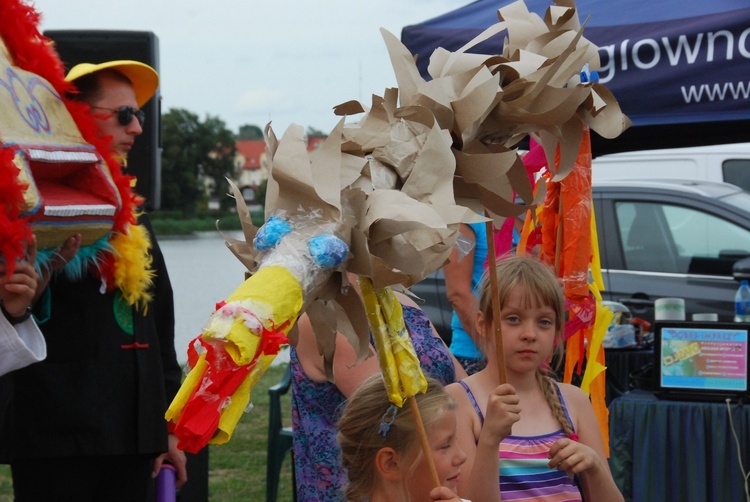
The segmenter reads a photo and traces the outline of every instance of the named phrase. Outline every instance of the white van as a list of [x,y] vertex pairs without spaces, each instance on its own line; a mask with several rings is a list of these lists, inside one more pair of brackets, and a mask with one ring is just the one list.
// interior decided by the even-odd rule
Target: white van
[[750,143],[731,144],[671,149],[637,151],[600,156],[593,160],[592,175],[593,181],[620,179],[649,179],[662,178],[697,179],[730,183],[750,192]]

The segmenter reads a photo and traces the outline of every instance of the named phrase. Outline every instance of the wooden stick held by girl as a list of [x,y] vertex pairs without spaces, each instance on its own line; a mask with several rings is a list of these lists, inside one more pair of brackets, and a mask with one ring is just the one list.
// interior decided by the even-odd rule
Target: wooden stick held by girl
[[[485,369],[445,388],[457,403],[457,432],[460,446],[468,455],[458,492],[462,497],[484,501],[512,498],[521,500],[550,501],[564,500],[623,501],[609,469],[599,428],[589,399],[579,387],[554,381],[549,371],[549,364],[553,351],[561,349],[565,314],[563,292],[553,271],[546,265],[532,257],[513,256],[497,262],[497,277],[500,315],[493,320],[492,297],[489,278],[485,276],[480,287],[479,311],[477,315],[477,333],[488,363]],[[505,364],[507,383],[499,384],[499,364]],[[502,343],[505,361],[497,361],[496,343]],[[496,340],[496,323],[500,323],[502,340]]]
[[415,396],[420,410],[435,464],[442,486],[435,488],[418,437],[414,420],[409,410],[410,401],[400,409],[389,401],[382,376],[377,375],[367,380],[349,399],[342,413],[337,439],[342,450],[342,465],[347,469],[349,482],[346,488],[346,500],[355,502],[364,501],[374,502],[399,500],[412,502],[441,501],[459,502],[456,492],[466,454],[459,448],[456,434],[456,414],[454,401],[445,391],[440,382],[428,377],[428,391]]

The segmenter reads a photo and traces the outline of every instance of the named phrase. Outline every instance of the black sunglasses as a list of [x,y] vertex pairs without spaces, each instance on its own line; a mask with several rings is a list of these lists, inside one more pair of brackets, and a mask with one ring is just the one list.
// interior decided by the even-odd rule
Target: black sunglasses
[[116,109],[96,106],[91,106],[92,109],[103,109],[117,114],[118,123],[123,126],[128,126],[132,121],[133,117],[137,118],[139,125],[143,126],[145,119],[145,112],[142,110],[134,108],[130,106],[124,105]]

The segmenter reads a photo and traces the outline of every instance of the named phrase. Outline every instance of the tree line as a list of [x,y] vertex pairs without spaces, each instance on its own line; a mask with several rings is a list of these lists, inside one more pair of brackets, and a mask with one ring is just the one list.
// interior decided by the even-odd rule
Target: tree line
[[[196,114],[184,109],[171,109],[161,117],[162,139],[161,185],[161,208],[165,210],[180,211],[185,218],[193,217],[199,209],[206,209],[210,196],[215,196],[223,209],[234,206],[234,202],[228,197],[224,196],[227,190],[226,178],[237,180],[240,173],[235,165],[236,141],[246,139],[263,140],[263,130],[255,125],[241,125],[238,134],[233,133],[219,117],[208,115],[203,121]],[[311,127],[306,131],[309,137],[324,137],[328,135],[319,130]],[[213,187],[212,192],[206,193],[206,186]]]

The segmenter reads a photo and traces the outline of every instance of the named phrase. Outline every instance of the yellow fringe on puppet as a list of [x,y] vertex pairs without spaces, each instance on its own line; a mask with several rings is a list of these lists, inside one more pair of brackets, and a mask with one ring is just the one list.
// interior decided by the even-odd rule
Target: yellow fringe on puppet
[[145,313],[152,296],[150,289],[153,283],[154,273],[152,266],[153,259],[149,252],[151,245],[148,233],[142,225],[130,225],[126,234],[114,233],[109,242],[114,251],[114,284],[122,293],[123,297],[128,304]]
[[390,287],[374,290],[370,278],[360,276],[359,281],[370,326],[376,346],[383,376],[390,401],[398,407],[402,407],[405,400],[427,390],[427,382],[425,378],[405,324],[401,305]]

